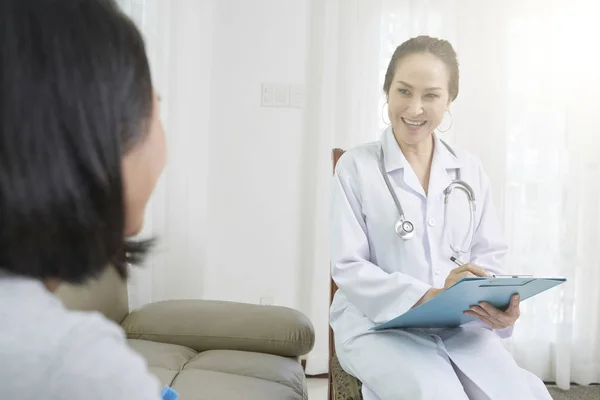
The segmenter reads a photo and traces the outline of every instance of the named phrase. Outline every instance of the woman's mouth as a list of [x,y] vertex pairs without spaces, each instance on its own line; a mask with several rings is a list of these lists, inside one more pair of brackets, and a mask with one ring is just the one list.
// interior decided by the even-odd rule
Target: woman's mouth
[[425,125],[427,121],[411,120],[404,118],[402,118],[402,121],[412,130],[418,130],[421,126]]

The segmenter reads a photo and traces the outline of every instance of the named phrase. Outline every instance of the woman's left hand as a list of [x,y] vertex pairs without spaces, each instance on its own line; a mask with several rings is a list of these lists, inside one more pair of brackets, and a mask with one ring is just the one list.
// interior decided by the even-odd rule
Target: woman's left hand
[[514,325],[514,324],[520,315],[520,308],[519,306],[520,302],[519,295],[517,294],[512,296],[509,307],[506,311],[502,311],[485,302],[480,303],[478,306],[471,306],[469,311],[465,311],[464,314],[477,318],[484,322],[494,329],[504,329]]

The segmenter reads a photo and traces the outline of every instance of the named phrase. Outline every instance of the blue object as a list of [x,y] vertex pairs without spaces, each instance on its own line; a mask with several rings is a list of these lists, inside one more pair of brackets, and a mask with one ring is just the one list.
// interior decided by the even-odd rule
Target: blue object
[[450,328],[459,326],[478,318],[462,314],[473,305],[477,305],[481,302],[486,302],[499,309],[506,310],[513,294],[519,294],[522,301],[554,287],[565,282],[565,278],[536,278],[528,277],[496,278],[476,278],[463,279],[430,300],[414,308],[386,323],[375,326],[370,330],[379,330],[399,328]]
[[162,391],[161,394],[162,400],[176,400],[179,398],[179,394],[176,392],[171,388],[169,386],[165,386]]

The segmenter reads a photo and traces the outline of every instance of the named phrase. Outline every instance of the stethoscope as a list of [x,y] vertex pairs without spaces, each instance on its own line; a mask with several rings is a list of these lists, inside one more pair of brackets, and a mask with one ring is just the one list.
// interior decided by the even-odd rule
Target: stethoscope
[[[473,244],[474,232],[474,226],[476,205],[474,192],[470,185],[461,180],[461,176],[460,169],[456,169],[456,177],[444,191],[444,217],[443,236],[446,237],[446,227],[448,204],[448,200],[450,195],[455,188],[464,191],[468,198],[470,214],[469,230],[465,241],[470,238],[466,249],[450,244],[451,249],[455,254],[464,253],[469,253]],[[413,223],[406,219],[403,209],[395,192],[391,185],[388,175],[385,169],[383,143],[380,149],[379,165],[382,175],[395,204],[399,214],[399,218],[395,225],[395,231],[400,238],[407,240],[413,237],[415,229]],[[457,158],[455,153],[449,145],[442,141],[441,142],[455,158]]]

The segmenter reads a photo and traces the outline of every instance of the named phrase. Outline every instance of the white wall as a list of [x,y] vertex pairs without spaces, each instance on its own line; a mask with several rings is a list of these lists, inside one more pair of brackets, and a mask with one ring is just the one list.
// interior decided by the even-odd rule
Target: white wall
[[207,241],[207,188],[209,167],[208,148],[209,137],[211,74],[211,62],[213,42],[212,1],[179,0],[175,2],[167,2],[160,0],[146,0],[139,2],[124,0],[119,3],[142,29],[152,70],[154,86],[161,98],[161,116],[167,136],[168,162],[147,209],[146,222],[142,236],[155,236],[158,240],[157,245],[146,262],[144,268],[134,269],[129,286],[130,307],[136,308],[146,303],[167,299],[188,298],[203,298],[203,278],[206,261]]
[[131,290],[133,307],[151,301],[178,298],[202,298],[258,303],[266,296],[278,305],[300,308],[300,294],[302,223],[300,216],[303,185],[304,109],[261,107],[261,84],[268,82],[306,84],[309,0],[180,0],[168,3],[155,0],[145,0],[143,8],[134,9],[133,4],[128,5],[145,34],[157,89],[163,99],[162,117],[166,130],[169,156],[167,166],[150,204],[145,233],[156,235],[160,242],[147,262],[147,268],[134,275]]
[[[211,85],[211,56],[214,43],[212,9],[213,1],[179,0],[171,4],[168,87],[169,91],[167,95],[168,118],[165,122],[167,130],[169,157],[165,176],[166,204],[166,218],[161,251],[168,255],[162,282],[156,282],[165,288],[165,298],[197,298],[203,296],[204,275],[207,253],[208,227],[207,223],[208,201],[206,189],[209,177],[209,123],[212,111],[210,101]],[[177,273],[170,273],[172,268]]]
[[308,0],[220,0],[215,2],[211,86],[211,110],[208,148],[209,176],[206,190],[208,197],[208,249],[203,281],[205,298],[229,300],[257,303],[262,296],[272,297],[275,304],[297,307],[297,270],[302,267],[299,263],[300,223],[299,211],[303,124],[302,109],[261,107],[261,82],[274,82],[304,84],[306,69]]

